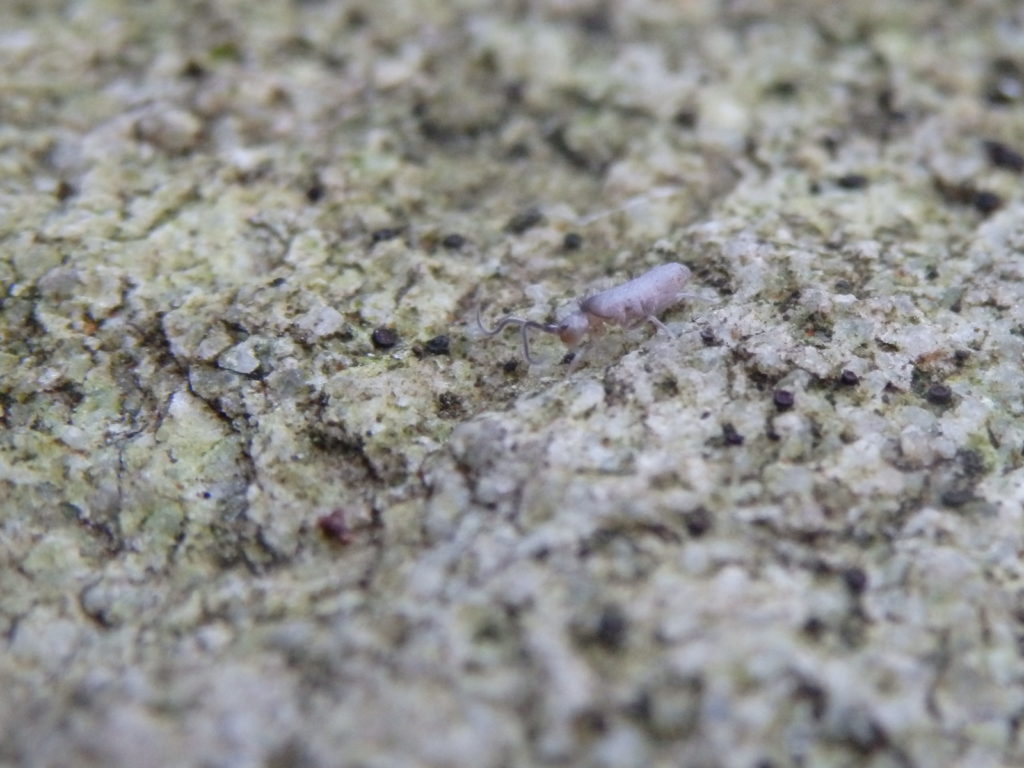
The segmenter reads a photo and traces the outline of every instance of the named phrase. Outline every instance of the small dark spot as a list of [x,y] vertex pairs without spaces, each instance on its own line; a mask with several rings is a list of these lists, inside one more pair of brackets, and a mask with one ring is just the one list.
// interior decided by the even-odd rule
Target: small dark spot
[[825,689],[812,682],[806,681],[800,683],[794,692],[794,696],[798,699],[806,701],[810,706],[812,716],[815,720],[819,720],[823,717],[827,710],[828,704],[828,695]]
[[579,25],[582,31],[592,35],[606,35],[612,30],[610,14],[607,7],[598,6],[599,7],[590,10],[581,14],[578,20]]
[[683,522],[690,536],[697,538],[701,537],[711,530],[713,522],[710,512],[705,507],[697,507],[693,509],[683,512],[682,516]]
[[760,146],[757,138],[752,135],[746,135],[744,138],[744,147],[743,149],[745,156],[755,162],[758,162],[757,154]]
[[869,180],[865,175],[857,173],[850,173],[837,178],[836,183],[840,188],[848,190],[857,190],[862,189],[868,186]]
[[459,250],[464,246],[466,241],[464,237],[457,233],[450,233],[443,238],[441,242],[443,247],[449,250]]
[[576,352],[567,352],[560,361],[560,364],[565,365],[572,363],[576,356]]
[[816,577],[827,577],[834,573],[835,570],[829,562],[819,557],[814,557],[808,564],[808,568]]
[[567,251],[572,251],[577,250],[582,246],[583,240],[582,236],[575,232],[570,232],[565,234],[563,241],[563,249]]
[[473,636],[474,640],[480,642],[494,642],[500,640],[502,636],[502,627],[495,621],[485,621],[475,632]]
[[522,103],[525,95],[526,83],[520,79],[507,84],[504,89],[504,97],[509,104],[517,105]]
[[962,367],[969,359],[971,354],[969,350],[963,349],[959,349],[954,352],[954,361],[957,367]]
[[305,191],[305,197],[309,203],[314,204],[323,199],[326,190],[323,184],[318,180],[314,180]]
[[730,446],[738,446],[743,444],[745,439],[736,429],[734,425],[730,422],[727,422],[722,425],[722,432],[725,443]]
[[984,213],[991,212],[984,210],[991,207],[993,211],[1001,205],[1001,199],[993,193],[978,189],[969,183],[949,183],[937,177],[933,179],[934,186],[940,195],[949,203],[959,205],[969,205]]
[[1019,101],[1024,93],[1024,75],[1013,59],[999,58],[992,62],[989,79],[985,91],[986,98],[992,105],[1007,105]]
[[402,228],[398,227],[379,228],[371,233],[371,239],[373,244],[397,238],[402,234]]
[[678,396],[680,390],[679,389],[678,381],[671,375],[667,375],[658,381],[658,388],[665,396],[670,398]]
[[890,120],[896,122],[903,121],[906,117],[905,113],[896,107],[895,91],[891,88],[883,88],[878,94],[876,98],[876,103],[881,113]]
[[502,363],[502,369],[505,374],[512,375],[518,370],[519,364],[519,360],[511,357]]
[[1018,173],[1024,172],[1024,156],[1016,150],[1001,142],[993,140],[985,140],[983,144],[986,154],[990,163],[994,166]]
[[797,84],[788,80],[780,80],[770,85],[766,90],[766,95],[778,98],[791,98],[797,93],[798,89]]
[[270,286],[276,288],[283,286],[288,280],[284,277],[278,277],[271,281]]
[[212,496],[211,492],[207,491],[203,491],[200,496],[204,499],[210,499]]
[[529,145],[524,142],[515,142],[514,144],[510,145],[505,153],[505,157],[510,160],[522,160],[528,158],[531,153]]
[[619,650],[624,646],[628,629],[628,620],[621,608],[613,604],[605,607],[601,612],[595,634],[595,638],[598,643],[609,650]]
[[678,111],[673,118],[673,123],[679,127],[685,129],[692,129],[696,127],[698,119],[698,115],[697,111],[691,108],[685,108]]
[[58,184],[55,190],[55,196],[58,201],[64,202],[76,194],[77,190],[74,186],[65,180],[61,180]]
[[512,217],[507,223],[505,227],[506,231],[513,234],[521,234],[536,226],[542,222],[544,218],[539,208],[535,207],[531,207]]
[[840,373],[839,380],[840,384],[850,387],[855,386],[859,383],[860,380],[858,375],[853,371],[849,369],[845,369]]
[[701,340],[704,345],[709,347],[717,345],[718,341],[713,330],[709,327],[701,328],[700,335]]
[[953,393],[950,387],[944,384],[936,383],[929,386],[925,394],[926,399],[933,404],[938,405],[947,405],[951,403],[953,397]]
[[776,408],[780,411],[786,411],[792,408],[795,403],[795,396],[792,391],[784,389],[776,389],[773,394],[773,402]]
[[939,273],[938,268],[934,265],[929,265],[925,272],[925,278],[931,281],[936,279],[939,277]]
[[984,459],[981,453],[973,449],[965,448],[957,451],[957,459],[966,475],[970,477],[977,477],[986,474],[986,467]]
[[199,80],[206,76],[207,72],[201,65],[194,60],[190,60],[181,71],[181,76],[194,80]]
[[808,186],[808,190],[809,194],[816,195],[820,194],[821,190],[821,185],[816,181],[812,181]]
[[940,498],[943,505],[952,508],[958,508],[963,506],[971,501],[975,498],[973,493],[970,489],[964,488],[953,488],[942,492]]
[[1000,196],[993,192],[985,190],[976,190],[972,199],[972,205],[982,214],[988,215],[996,211],[1002,206],[1003,202]]
[[846,587],[851,594],[858,595],[864,592],[868,584],[868,578],[866,572],[861,568],[852,566],[842,570],[841,576]]
[[449,336],[445,334],[441,334],[430,339],[425,342],[424,348],[427,353],[434,355],[446,355],[450,353],[450,341]]
[[841,278],[835,282],[835,288],[838,293],[845,294],[852,294],[854,290],[854,286],[848,279]]
[[354,7],[349,9],[345,17],[345,22],[349,28],[354,29],[362,28],[370,21],[365,11],[360,8]]
[[380,326],[373,331],[371,335],[371,341],[374,346],[379,349],[388,349],[393,347],[399,342],[399,337],[397,333],[394,329],[384,326]]
[[444,418],[454,418],[460,416],[463,412],[463,404],[461,399],[456,393],[449,391],[444,391],[438,397],[437,413]]
[[345,511],[342,509],[336,509],[328,514],[318,518],[317,523],[319,529],[324,536],[340,544],[349,544],[352,540],[351,532],[348,527]]
[[818,640],[824,633],[826,626],[823,620],[815,616],[810,616],[804,623],[801,629],[803,633],[812,639]]
[[581,733],[591,736],[602,734],[608,731],[608,717],[598,709],[593,707],[587,707],[573,716],[573,725],[575,729]]
[[289,736],[284,742],[277,746],[267,755],[266,762],[262,763],[263,768],[314,768],[318,763],[310,747],[297,736]]

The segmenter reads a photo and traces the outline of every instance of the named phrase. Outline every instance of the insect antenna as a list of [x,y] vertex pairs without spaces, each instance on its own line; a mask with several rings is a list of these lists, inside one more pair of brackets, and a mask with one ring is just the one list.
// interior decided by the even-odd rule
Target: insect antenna
[[553,334],[558,334],[558,326],[554,324],[545,324],[512,316],[507,316],[498,320],[493,328],[487,328],[482,321],[479,307],[477,307],[476,314],[477,325],[485,336],[494,336],[510,325],[519,325],[521,334],[524,357],[529,364],[534,364],[538,362],[530,353],[529,347],[528,330],[534,329]]

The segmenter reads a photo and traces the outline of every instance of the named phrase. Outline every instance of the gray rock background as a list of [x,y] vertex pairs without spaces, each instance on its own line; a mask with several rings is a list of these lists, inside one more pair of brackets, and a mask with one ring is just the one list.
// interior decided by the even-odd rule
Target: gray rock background
[[[1024,281],[1024,12],[1011,0],[959,3],[601,0],[297,2],[71,0],[0,5],[0,637],[0,764],[31,766],[833,766],[1024,765],[1024,570],[1022,566]],[[673,259],[690,265],[699,296],[664,314],[674,338],[641,329],[608,335],[570,369],[553,339],[537,339],[542,365],[524,366],[515,336],[480,338],[474,308],[552,321],[581,296]]]

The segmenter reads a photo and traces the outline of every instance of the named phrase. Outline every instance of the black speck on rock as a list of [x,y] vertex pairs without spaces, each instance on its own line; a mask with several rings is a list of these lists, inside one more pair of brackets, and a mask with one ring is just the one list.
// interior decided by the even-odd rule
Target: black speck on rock
[[859,376],[853,371],[845,368],[840,374],[839,381],[842,385],[849,387],[856,386],[860,380]]
[[867,176],[857,173],[852,173],[841,176],[836,179],[836,184],[841,188],[847,190],[858,190],[867,187],[869,183]]
[[986,154],[991,165],[1017,173],[1024,173],[1024,156],[1016,150],[1001,142],[993,140],[985,140],[983,144]]
[[309,203],[314,204],[320,201],[324,197],[326,190],[323,184],[318,180],[316,180],[307,187],[305,194],[306,198]]
[[722,433],[725,444],[731,446],[738,446],[743,444],[745,439],[744,436],[739,433],[731,422],[727,422],[722,425]]
[[958,508],[963,506],[974,500],[975,496],[971,490],[966,488],[952,488],[942,492],[940,499],[943,505],[952,508]]
[[689,130],[696,127],[698,120],[698,114],[695,109],[684,108],[677,111],[673,118],[673,123],[680,128]]
[[821,638],[827,627],[823,620],[815,616],[810,616],[804,623],[801,629],[809,638],[816,640]]
[[395,346],[399,340],[399,336],[395,330],[384,326],[382,326],[375,329],[371,335],[371,340],[374,346],[379,349],[387,349]]
[[799,89],[797,83],[790,80],[779,80],[769,85],[765,92],[769,96],[782,99],[790,98],[796,95]]
[[1002,207],[1003,202],[1001,197],[993,192],[985,190],[977,190],[973,196],[972,203],[976,210],[985,215],[989,215]]
[[398,227],[379,228],[371,233],[371,240],[373,244],[397,238],[402,234],[402,228]]
[[507,223],[505,227],[506,231],[512,234],[522,234],[534,227],[543,222],[544,217],[539,208],[535,207],[530,207],[512,217]]
[[690,536],[694,538],[700,538],[712,529],[713,521],[710,513],[705,507],[698,507],[683,513],[683,522]]
[[55,196],[59,202],[64,202],[76,194],[76,188],[71,184],[65,180],[61,180],[58,184],[55,190]]
[[457,233],[452,233],[447,235],[442,239],[441,243],[443,247],[449,250],[460,250],[465,244],[465,238],[461,235]]
[[988,102],[993,105],[1002,106],[1013,104],[1020,101],[1024,95],[1024,73],[1013,59],[999,57],[991,63],[989,79],[985,91],[985,95]]
[[563,249],[567,251],[572,251],[577,250],[582,246],[583,240],[582,236],[575,232],[570,232],[565,234],[563,241]]
[[207,70],[194,60],[190,60],[181,71],[181,76],[193,80],[199,80],[203,78],[207,75]]
[[454,418],[460,416],[463,411],[463,405],[462,400],[456,393],[449,391],[444,391],[438,397],[437,404],[437,411],[439,415],[445,418]]
[[785,389],[776,389],[773,394],[773,402],[776,408],[780,411],[785,411],[791,409],[795,403],[795,396],[793,392]]
[[434,355],[446,355],[450,353],[450,340],[449,336],[445,334],[441,334],[430,339],[425,342],[424,348],[427,353]]
[[977,477],[985,474],[987,470],[983,455],[979,451],[969,448],[963,448],[957,451],[956,457],[964,473],[969,477]]
[[620,607],[616,605],[608,605],[602,611],[596,628],[595,639],[599,644],[609,650],[620,650],[625,644],[628,629],[628,619]]
[[856,567],[849,567],[842,570],[842,578],[845,585],[851,594],[858,595],[863,593],[868,585],[868,578],[866,573],[862,568]]
[[351,532],[348,526],[345,510],[340,509],[335,509],[331,513],[319,517],[317,521],[318,528],[325,537],[334,541],[340,544],[346,544],[350,543],[352,539]]
[[929,386],[925,393],[926,400],[935,405],[947,405],[951,403],[953,398],[953,393],[950,387],[944,384],[936,383]]

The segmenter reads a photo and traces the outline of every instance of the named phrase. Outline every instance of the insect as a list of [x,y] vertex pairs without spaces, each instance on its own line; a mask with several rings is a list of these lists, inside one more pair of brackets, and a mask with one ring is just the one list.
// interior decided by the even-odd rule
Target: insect
[[672,262],[664,264],[620,285],[589,296],[579,301],[579,308],[558,323],[548,324],[511,316],[500,319],[493,328],[484,327],[477,307],[477,323],[486,336],[494,336],[510,325],[519,325],[524,356],[528,363],[538,362],[530,355],[528,331],[532,329],[555,335],[571,350],[579,346],[586,335],[600,334],[606,324],[628,329],[635,327],[646,321],[670,335],[670,331],[656,316],[687,295],[682,290],[691,275],[691,270],[681,263]]

